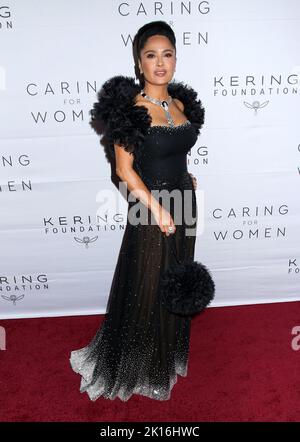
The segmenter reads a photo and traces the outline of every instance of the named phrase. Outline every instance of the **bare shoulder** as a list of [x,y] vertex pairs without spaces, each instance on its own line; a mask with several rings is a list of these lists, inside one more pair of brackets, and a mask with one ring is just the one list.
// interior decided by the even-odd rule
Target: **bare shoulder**
[[153,110],[155,113],[155,105],[147,100],[141,94],[137,94],[134,99],[134,105],[141,106],[142,106],[146,107],[149,111]]
[[173,100],[174,102],[181,112],[184,112],[184,105],[179,99],[175,98],[173,98]]
[[149,102],[140,94],[137,94],[134,98],[134,104],[141,105],[143,105]]

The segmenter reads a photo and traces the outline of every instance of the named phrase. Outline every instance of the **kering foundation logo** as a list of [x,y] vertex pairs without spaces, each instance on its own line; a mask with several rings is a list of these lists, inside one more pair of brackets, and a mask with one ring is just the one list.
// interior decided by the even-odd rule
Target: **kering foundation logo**
[[287,234],[286,227],[282,222],[279,226],[277,221],[281,216],[284,221],[284,217],[288,216],[288,208],[287,204],[272,204],[274,205],[269,205],[233,207],[226,208],[220,207],[213,209],[212,214],[213,221],[224,224],[224,229],[214,230],[213,234],[216,241],[242,241],[248,241],[263,240],[270,241],[271,238],[275,240],[285,238]]
[[0,297],[2,301],[9,303],[13,306],[17,306],[21,301],[23,301],[27,293],[31,293],[30,294],[44,291],[49,289],[48,279],[46,274],[39,274],[35,276],[30,275],[10,276],[10,277],[2,275],[0,277],[0,290],[1,294]]
[[57,235],[71,235],[71,236],[75,243],[82,246],[87,249],[93,244],[97,243],[99,237],[99,233],[109,231],[113,232],[116,231],[124,231],[126,226],[126,217],[123,212],[119,211],[116,212],[111,211],[104,213],[98,213],[93,216],[89,214],[81,215],[77,214],[68,216],[60,215],[62,216],[47,216],[43,218],[43,227],[46,235],[53,235],[57,237]]
[[[266,97],[277,95],[287,96],[294,95],[298,97],[299,72],[285,74],[281,73],[274,74],[240,75],[221,75],[213,77],[213,95],[217,97],[250,97],[243,102],[246,107],[252,110],[255,116],[259,110],[264,108],[270,103]],[[255,97],[253,101],[250,101],[251,97]]]

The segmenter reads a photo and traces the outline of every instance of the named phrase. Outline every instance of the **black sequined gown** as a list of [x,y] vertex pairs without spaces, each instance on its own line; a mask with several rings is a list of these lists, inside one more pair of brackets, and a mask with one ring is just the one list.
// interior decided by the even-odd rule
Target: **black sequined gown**
[[[175,263],[170,241],[175,240],[178,259],[194,257],[195,235],[186,235],[183,215],[179,224],[174,218],[174,205],[171,197],[171,203],[168,207],[176,226],[175,234],[168,236],[164,235],[156,223],[145,225],[131,225],[127,213],[127,222],[109,295],[105,317],[94,337],[86,347],[71,352],[70,362],[73,370],[81,375],[80,393],[86,391],[93,402],[100,396],[112,400],[117,397],[126,402],[134,393],[160,400],[170,399],[172,389],[177,380],[177,375],[187,376],[191,317],[184,317],[170,313],[158,301],[159,276],[170,264]],[[196,196],[191,178],[187,170],[187,154],[198,139],[191,121],[187,121],[176,127],[162,126],[150,126],[143,148],[135,153],[134,167],[149,190],[172,189],[189,190],[191,204],[185,205],[197,220]],[[135,203],[129,200],[128,211]],[[181,192],[184,199],[187,192]],[[159,202],[165,206],[163,199]]]

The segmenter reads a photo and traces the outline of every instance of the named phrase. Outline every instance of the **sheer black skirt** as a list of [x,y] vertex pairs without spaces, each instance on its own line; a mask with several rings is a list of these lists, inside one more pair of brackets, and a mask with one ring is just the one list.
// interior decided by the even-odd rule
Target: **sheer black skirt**
[[[71,352],[70,362],[73,370],[81,375],[80,392],[87,392],[91,400],[95,400],[101,396],[112,400],[117,397],[126,402],[134,393],[160,400],[170,400],[171,391],[177,380],[177,375],[186,376],[188,365],[191,318],[169,313],[159,302],[159,289],[161,273],[170,265],[176,262],[172,249],[171,241],[174,241],[178,259],[193,259],[196,235],[186,231],[187,226],[183,215],[181,224],[176,223],[176,233],[168,237],[163,234],[157,225],[133,225],[129,222],[127,213],[127,221],[113,278],[104,319],[90,343],[83,348]],[[182,191],[182,202],[189,200],[191,204],[183,204],[184,210],[181,214],[191,211],[193,218],[197,218],[196,198],[191,178],[186,172],[171,183],[152,182],[151,189],[169,189],[190,190],[188,200]],[[169,210],[174,219],[174,207],[172,200]],[[129,203],[128,210],[134,205]]]

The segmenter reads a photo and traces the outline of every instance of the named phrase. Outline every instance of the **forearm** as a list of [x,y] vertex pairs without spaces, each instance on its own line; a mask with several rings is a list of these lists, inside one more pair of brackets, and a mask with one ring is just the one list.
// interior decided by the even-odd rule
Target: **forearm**
[[118,172],[118,175],[122,181],[126,183],[128,189],[132,194],[136,198],[139,200],[148,208],[154,213],[158,213],[161,206],[155,197],[151,193],[146,186],[140,177],[133,168],[125,172]]
[[196,191],[197,185],[197,180],[196,178],[192,173],[188,172],[191,177],[193,182],[193,186]]

